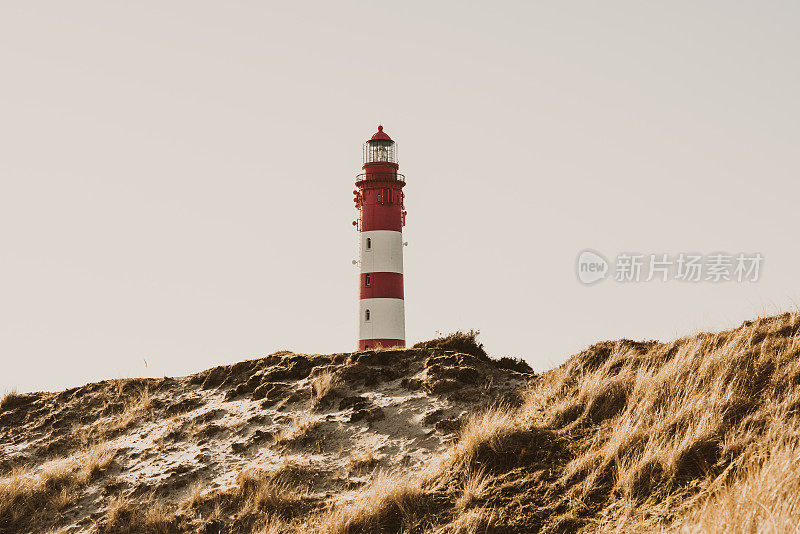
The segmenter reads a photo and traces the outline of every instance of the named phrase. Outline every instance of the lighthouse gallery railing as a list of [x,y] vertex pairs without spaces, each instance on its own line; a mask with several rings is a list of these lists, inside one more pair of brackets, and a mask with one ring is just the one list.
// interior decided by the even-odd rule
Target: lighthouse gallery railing
[[405,183],[405,178],[403,174],[397,173],[363,173],[358,175],[357,176],[357,181],[363,181],[367,180],[374,181],[399,181]]

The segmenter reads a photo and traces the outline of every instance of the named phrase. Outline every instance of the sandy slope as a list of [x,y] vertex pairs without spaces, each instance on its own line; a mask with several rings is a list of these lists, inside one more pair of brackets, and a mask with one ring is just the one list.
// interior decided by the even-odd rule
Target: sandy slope
[[28,513],[0,513],[0,532],[37,532],[54,526],[73,532],[102,530],[104,512],[117,497],[179,502],[194,493],[226,492],[236,484],[236,475],[248,469],[293,470],[308,493],[308,499],[319,504],[345,498],[367,481],[375,470],[413,470],[444,449],[467,414],[498,402],[518,403],[518,391],[531,376],[502,368],[488,359],[439,350],[419,349],[313,356],[281,353],[180,378],[118,380],[101,382],[56,393],[32,393],[6,400],[0,412],[0,484],[47,483],[48,473],[80,465],[89,448],[98,443],[112,454],[113,460],[74,488],[75,497],[59,505],[32,506]]

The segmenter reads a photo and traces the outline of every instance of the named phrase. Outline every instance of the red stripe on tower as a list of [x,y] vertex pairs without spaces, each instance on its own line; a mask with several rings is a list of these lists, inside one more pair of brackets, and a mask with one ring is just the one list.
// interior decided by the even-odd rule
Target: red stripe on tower
[[396,144],[383,130],[383,126],[378,126],[378,131],[364,145],[362,174],[358,175],[354,200],[359,211],[359,220],[355,223],[359,231],[359,254],[360,276],[359,299],[359,350],[392,346],[405,346],[405,321],[404,312],[402,228],[405,222],[404,199],[403,188],[406,180],[398,171]]
[[360,275],[361,279],[360,290],[360,299],[379,298],[390,298],[403,299],[403,277],[402,273],[388,272],[374,272],[370,273],[363,273]]

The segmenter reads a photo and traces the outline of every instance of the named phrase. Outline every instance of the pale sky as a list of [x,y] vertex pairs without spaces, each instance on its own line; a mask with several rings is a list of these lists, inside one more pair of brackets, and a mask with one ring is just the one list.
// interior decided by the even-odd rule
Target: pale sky
[[[352,190],[361,166],[361,145],[381,123],[398,144],[400,171],[406,175],[405,289],[408,344],[457,329],[478,329],[490,354],[523,357],[537,370],[547,370],[595,341],[623,338],[667,340],[702,330],[733,327],[748,318],[794,309],[798,292],[797,202],[800,191],[800,9],[796,2],[318,2],[3,2],[0,17],[0,390],[53,390],[111,377],[181,375],[286,349],[309,354],[353,351],[357,335],[357,257]],[[620,253],[762,253],[764,259],[758,283],[603,282],[586,287],[576,279],[575,256],[588,247],[613,260]]]

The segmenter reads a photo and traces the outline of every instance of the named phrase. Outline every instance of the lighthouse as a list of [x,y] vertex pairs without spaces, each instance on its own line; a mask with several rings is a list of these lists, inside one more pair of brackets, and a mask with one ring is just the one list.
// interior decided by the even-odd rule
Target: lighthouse
[[359,350],[381,347],[405,347],[405,329],[402,228],[405,224],[404,197],[403,188],[405,184],[405,177],[398,172],[396,143],[378,125],[378,131],[363,145],[363,173],[357,176],[354,202],[359,213],[358,219],[353,223],[357,228],[359,236]]

